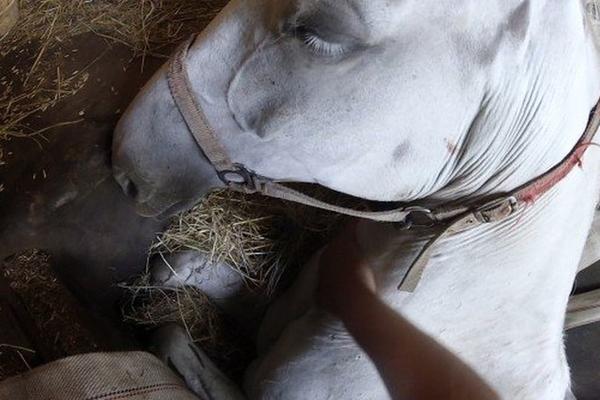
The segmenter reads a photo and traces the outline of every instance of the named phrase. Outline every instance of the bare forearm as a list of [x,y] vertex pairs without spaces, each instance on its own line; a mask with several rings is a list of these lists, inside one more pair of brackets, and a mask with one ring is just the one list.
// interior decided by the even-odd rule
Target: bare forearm
[[393,399],[430,400],[438,399],[449,400],[496,400],[497,396],[476,373],[441,345],[423,333],[379,299],[376,294],[377,287],[373,271],[361,254],[356,238],[356,221],[353,222],[322,252],[320,260],[320,279],[317,294],[320,305],[342,319],[350,333],[371,358],[377,367]]
[[355,339],[372,359],[376,365],[394,399],[470,399],[477,400],[498,399],[497,395],[465,364],[434,340],[423,333],[385,304],[374,294],[365,289],[354,291],[348,305],[340,316]]

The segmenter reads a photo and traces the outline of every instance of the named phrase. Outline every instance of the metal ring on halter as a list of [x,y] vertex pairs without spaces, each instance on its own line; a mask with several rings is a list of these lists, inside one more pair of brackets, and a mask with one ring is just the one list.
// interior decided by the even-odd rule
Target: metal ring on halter
[[255,181],[256,175],[255,173],[249,170],[240,164],[233,164],[234,169],[230,170],[217,171],[218,176],[223,183],[228,186],[236,185],[234,186],[244,187],[246,190],[255,191],[258,189]]
[[429,228],[435,226],[436,221],[434,214],[432,210],[425,208],[416,206],[405,210],[409,213],[406,217],[405,221],[397,223],[396,227],[401,230],[409,230],[413,228]]

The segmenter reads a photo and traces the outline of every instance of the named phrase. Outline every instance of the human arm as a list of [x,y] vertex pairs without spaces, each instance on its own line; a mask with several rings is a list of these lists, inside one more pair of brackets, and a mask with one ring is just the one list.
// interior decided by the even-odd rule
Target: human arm
[[373,361],[381,375],[393,399],[431,400],[436,399],[461,400],[465,399],[482,400],[499,399],[498,395],[468,366],[443,346],[417,328],[406,319],[392,309],[377,296],[373,272],[361,255],[355,237],[355,225],[353,224],[324,250],[320,260],[320,277],[318,293],[319,303],[326,309],[341,319],[350,333]]

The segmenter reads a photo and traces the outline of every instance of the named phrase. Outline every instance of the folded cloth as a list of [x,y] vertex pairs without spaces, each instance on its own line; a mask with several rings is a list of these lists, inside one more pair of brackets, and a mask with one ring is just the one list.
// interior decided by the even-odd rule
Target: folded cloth
[[99,353],[74,356],[45,365],[21,375],[0,382],[0,400],[162,400],[200,400],[188,391],[184,384],[172,371],[153,355],[141,352],[129,352],[127,353]]

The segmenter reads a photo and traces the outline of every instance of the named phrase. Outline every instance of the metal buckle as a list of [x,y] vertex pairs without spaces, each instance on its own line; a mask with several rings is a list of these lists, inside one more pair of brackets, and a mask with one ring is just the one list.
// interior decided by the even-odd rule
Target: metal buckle
[[257,186],[255,181],[256,175],[255,173],[249,170],[240,164],[232,164],[235,169],[231,170],[217,171],[218,176],[223,183],[229,187],[234,186],[242,187],[246,190],[252,191],[253,192],[257,190]]
[[497,222],[509,217],[517,211],[518,201],[515,196],[510,196],[510,197],[498,199],[479,207],[474,214],[477,219],[482,223],[488,223]]
[[405,210],[408,213],[404,221],[396,224],[397,228],[401,230],[409,230],[413,228],[429,228],[434,226],[436,222],[432,210],[423,207],[415,206],[414,207],[410,207]]

